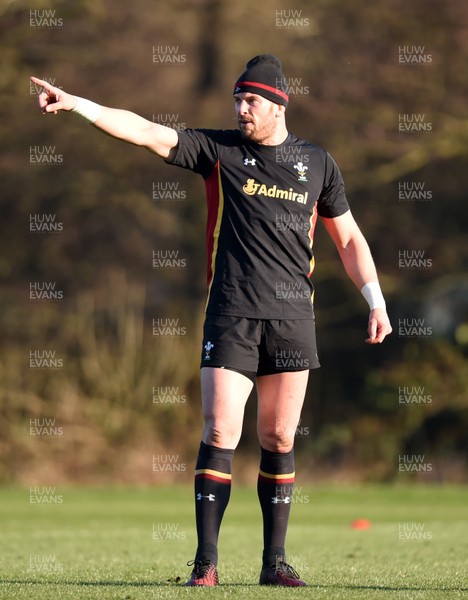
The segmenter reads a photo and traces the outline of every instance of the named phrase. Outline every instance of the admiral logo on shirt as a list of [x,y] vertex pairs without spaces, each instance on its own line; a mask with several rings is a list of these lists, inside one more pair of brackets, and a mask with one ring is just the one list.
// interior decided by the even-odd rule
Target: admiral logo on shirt
[[265,184],[258,183],[255,179],[249,178],[243,188],[244,193],[250,196],[256,195],[265,196],[272,198],[284,199],[302,204],[306,204],[308,199],[308,192],[302,193],[297,193],[291,187],[287,190],[280,189],[275,185],[269,187]]

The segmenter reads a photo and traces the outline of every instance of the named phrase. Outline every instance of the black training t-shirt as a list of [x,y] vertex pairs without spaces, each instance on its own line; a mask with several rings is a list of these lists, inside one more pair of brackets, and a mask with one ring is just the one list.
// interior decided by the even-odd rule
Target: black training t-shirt
[[307,319],[312,317],[313,287],[310,278],[314,267],[313,236],[317,215],[332,218],[342,215],[349,209],[340,172],[330,155],[322,148],[290,134],[282,145],[268,146],[245,141],[238,130],[187,129],[178,134],[180,140],[165,162],[191,170],[201,175],[205,180],[208,208],[207,230],[206,234],[208,294],[206,313],[265,319]]

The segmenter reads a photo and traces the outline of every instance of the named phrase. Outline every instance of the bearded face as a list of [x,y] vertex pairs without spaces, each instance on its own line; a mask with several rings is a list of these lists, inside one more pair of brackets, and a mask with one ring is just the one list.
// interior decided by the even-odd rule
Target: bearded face
[[244,139],[258,143],[267,143],[273,136],[278,126],[278,105],[258,95],[248,92],[234,95],[235,103],[235,108],[238,122],[241,133]]

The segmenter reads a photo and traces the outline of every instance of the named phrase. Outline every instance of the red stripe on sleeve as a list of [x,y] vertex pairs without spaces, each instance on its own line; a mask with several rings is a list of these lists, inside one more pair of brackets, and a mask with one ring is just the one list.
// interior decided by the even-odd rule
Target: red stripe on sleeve
[[214,167],[212,172],[209,177],[205,180],[206,195],[207,201],[207,220],[206,241],[207,263],[207,285],[210,286],[213,278],[213,271],[212,267],[214,246],[214,234],[218,218],[220,199],[219,180],[218,182],[219,172],[219,160]]

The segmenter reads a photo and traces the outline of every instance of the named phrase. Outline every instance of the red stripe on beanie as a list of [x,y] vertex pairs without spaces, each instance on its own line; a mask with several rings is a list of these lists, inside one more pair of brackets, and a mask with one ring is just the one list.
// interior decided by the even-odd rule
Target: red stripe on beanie
[[288,102],[289,102],[289,96],[284,92],[276,88],[258,82],[242,81],[241,82],[237,82],[235,88],[243,86],[256,87],[270,92],[279,96]]

